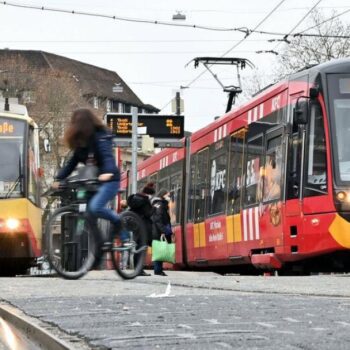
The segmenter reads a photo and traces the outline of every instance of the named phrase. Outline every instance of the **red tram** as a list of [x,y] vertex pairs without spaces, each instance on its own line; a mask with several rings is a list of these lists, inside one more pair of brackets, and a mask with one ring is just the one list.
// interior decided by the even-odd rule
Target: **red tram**
[[[350,59],[336,60],[301,71],[270,87],[256,96],[248,103],[230,112],[183,140],[184,148],[164,150],[141,163],[138,168],[138,188],[142,188],[147,181],[156,182],[158,189],[165,188],[171,191],[170,213],[176,237],[176,262],[178,267],[203,268],[225,268],[234,271],[254,266],[259,269],[303,268],[307,266],[316,269],[349,269],[350,264]],[[121,187],[128,188],[128,179],[124,173]]]

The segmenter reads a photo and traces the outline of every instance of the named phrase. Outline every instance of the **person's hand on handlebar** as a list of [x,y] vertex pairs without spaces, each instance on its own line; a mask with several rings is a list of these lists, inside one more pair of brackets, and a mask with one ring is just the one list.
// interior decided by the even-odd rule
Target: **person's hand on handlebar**
[[98,176],[98,180],[102,182],[108,181],[112,178],[113,174],[111,173],[103,173],[105,174],[101,174]]
[[60,185],[60,182],[58,181],[56,181],[51,184],[51,188],[55,190],[59,189]]

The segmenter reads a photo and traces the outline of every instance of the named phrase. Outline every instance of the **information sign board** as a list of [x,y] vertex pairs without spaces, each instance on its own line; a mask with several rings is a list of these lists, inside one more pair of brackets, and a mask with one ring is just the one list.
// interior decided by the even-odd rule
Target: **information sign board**
[[[142,134],[146,134],[157,139],[180,139],[184,137],[184,116],[163,115],[153,114],[138,114],[138,129],[142,128]],[[132,115],[128,113],[123,114],[117,113],[107,113],[105,117],[107,126],[108,126],[116,138],[126,138],[130,139],[132,134]]]

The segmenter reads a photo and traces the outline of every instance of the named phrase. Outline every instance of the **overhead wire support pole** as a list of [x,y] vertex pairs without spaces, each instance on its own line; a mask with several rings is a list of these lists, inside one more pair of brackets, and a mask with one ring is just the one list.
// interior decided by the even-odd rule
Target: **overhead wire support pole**
[[132,194],[135,194],[137,191],[137,164],[138,136],[138,111],[136,107],[132,107],[131,109],[132,115],[132,167],[131,171],[132,189]]

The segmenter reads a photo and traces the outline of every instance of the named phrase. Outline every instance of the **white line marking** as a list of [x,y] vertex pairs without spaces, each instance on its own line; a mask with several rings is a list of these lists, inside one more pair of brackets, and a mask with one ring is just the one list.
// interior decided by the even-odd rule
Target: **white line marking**
[[243,210],[243,229],[244,237],[244,241],[247,241],[247,210]]
[[258,120],[258,107],[255,107],[254,110],[254,115],[253,120],[256,121]]
[[250,208],[249,211],[249,239],[252,240],[254,239],[253,224],[253,218],[252,216],[253,212],[253,208]]
[[264,112],[264,105],[263,102],[260,106],[260,110],[259,119],[263,118]]
[[248,112],[248,124],[250,124],[252,122],[251,117],[252,112],[250,109]]
[[295,323],[299,323],[300,321],[296,319],[288,317],[284,318],[283,319],[289,322]]
[[260,239],[260,235],[259,222],[259,209],[257,206],[254,211],[255,211],[255,231],[256,239]]
[[275,328],[276,326],[272,324],[263,322],[255,322],[259,325],[267,328]]

